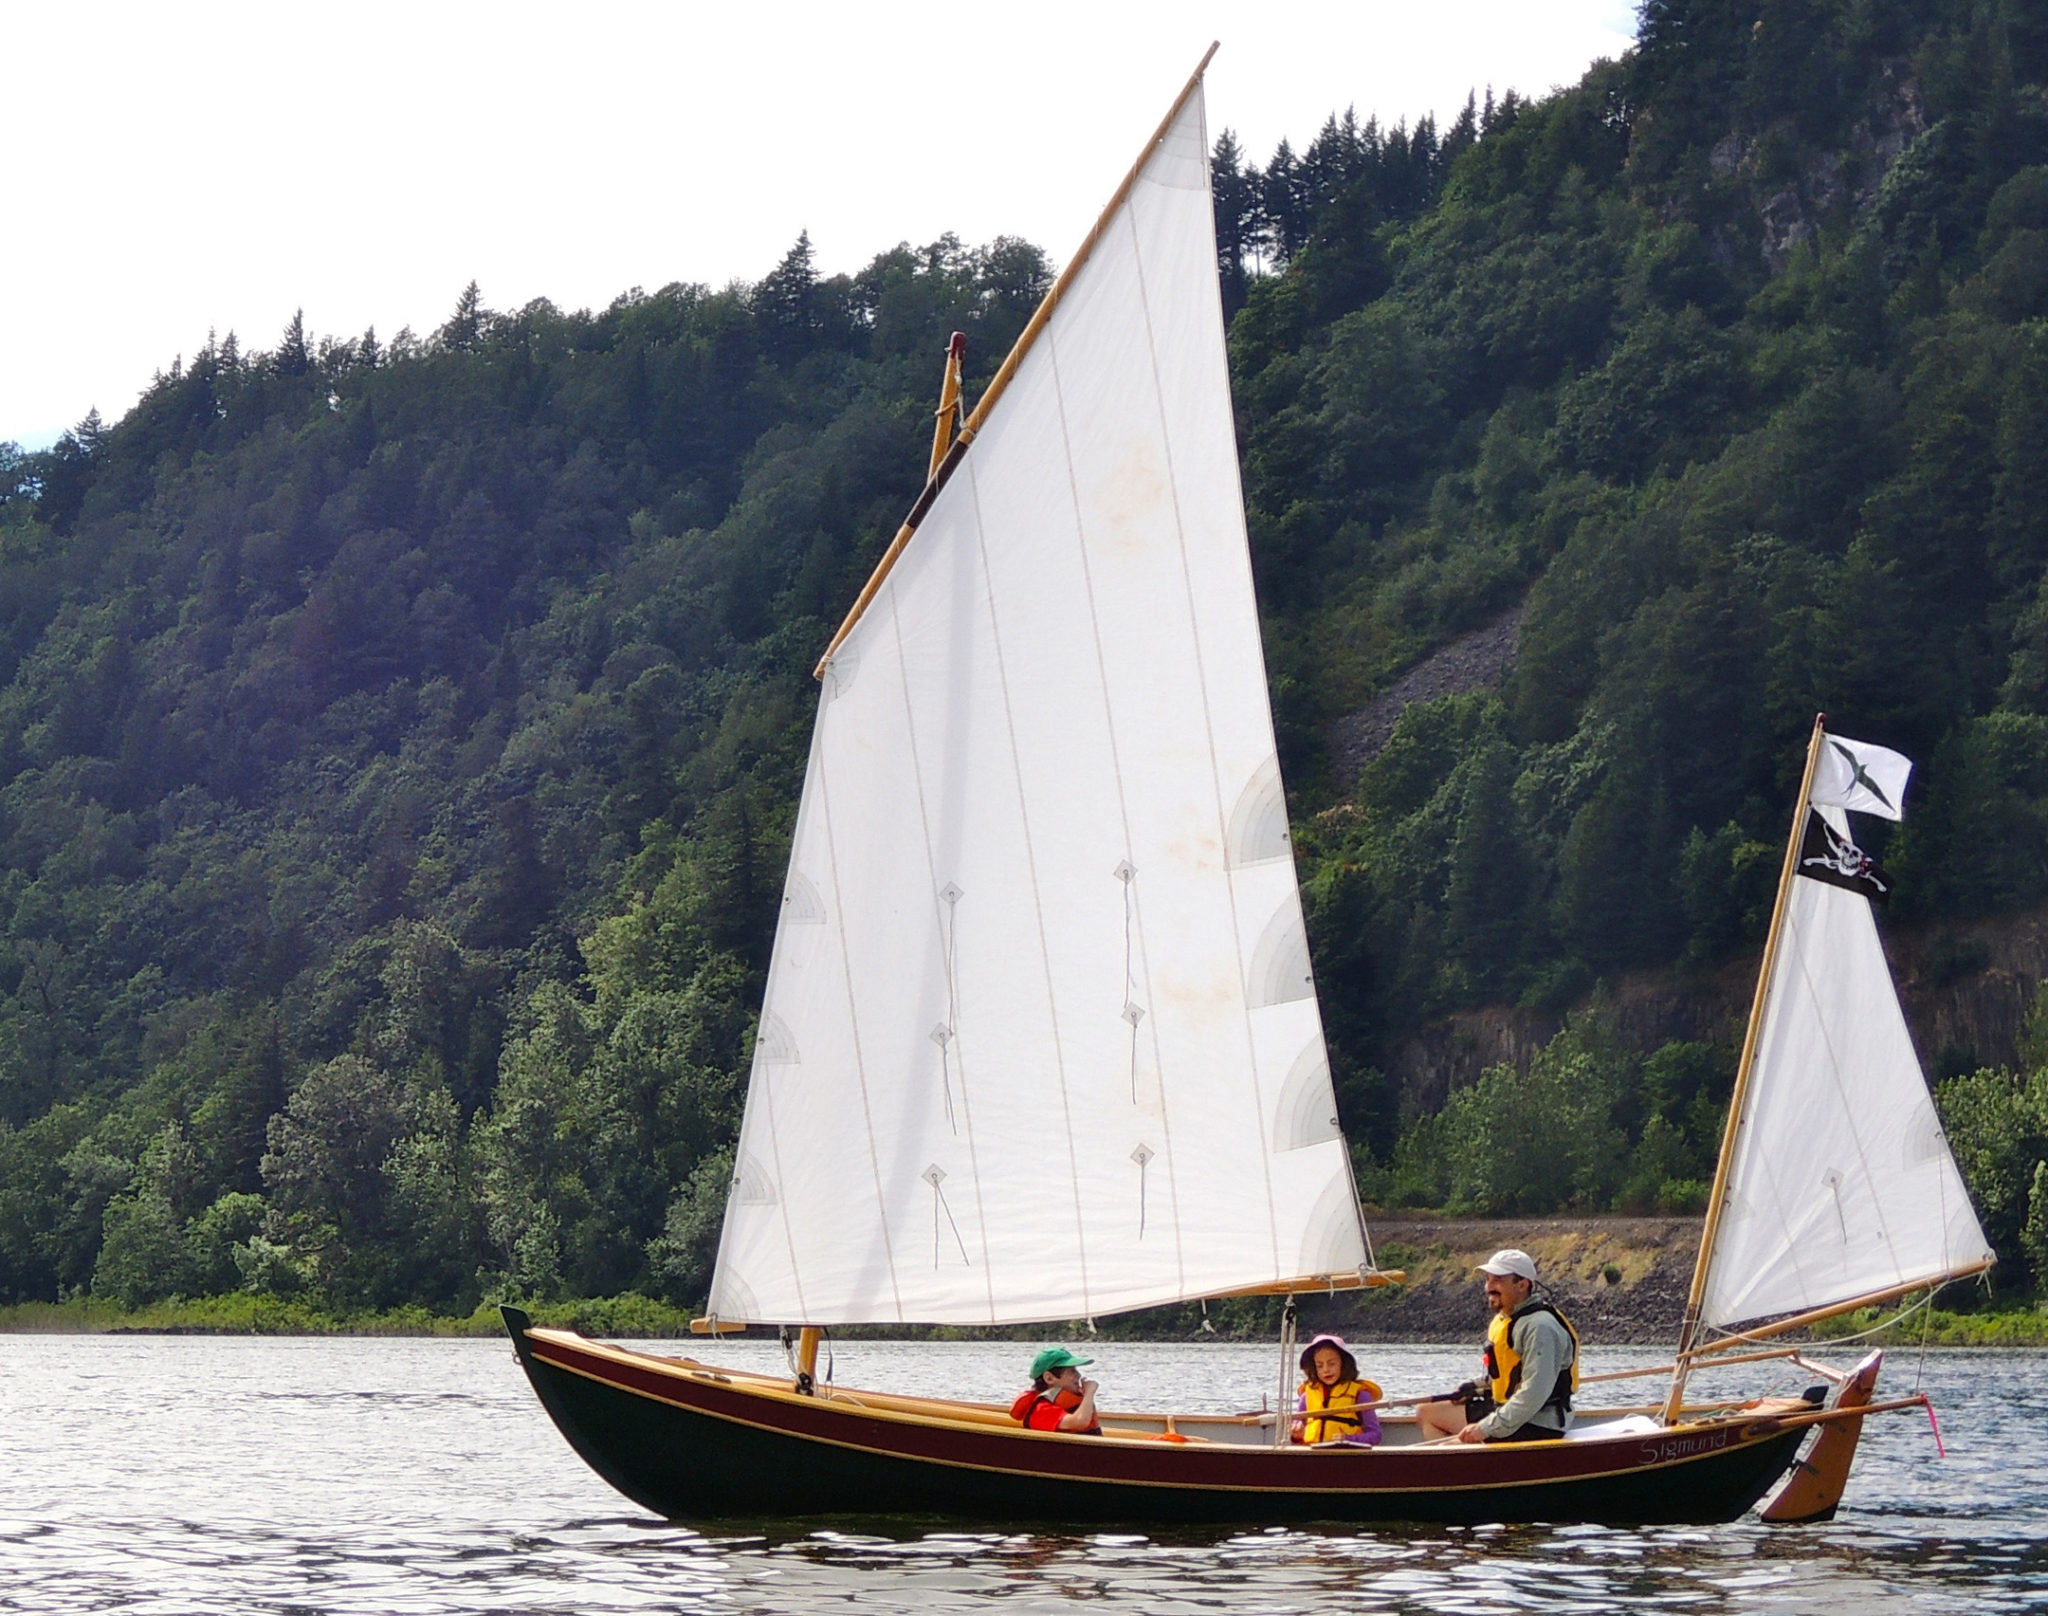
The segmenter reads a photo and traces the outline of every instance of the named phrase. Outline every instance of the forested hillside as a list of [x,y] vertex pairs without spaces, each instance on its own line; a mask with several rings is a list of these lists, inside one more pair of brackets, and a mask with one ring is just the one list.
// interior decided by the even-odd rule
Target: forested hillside
[[[991,373],[1050,279],[1036,247],[943,241],[821,279],[804,241],[755,286],[631,291],[601,313],[487,309],[473,286],[432,335],[217,343],[169,369],[120,422],[89,419],[46,454],[0,451],[0,1299],[297,1291],[345,1305],[468,1307],[489,1293],[703,1295],[814,700],[810,664],[920,485],[945,334],[969,333],[970,390]],[[1628,1049],[1600,1017],[1598,983],[1636,967],[1718,962],[1757,943],[1811,714],[1920,760],[1909,816],[1887,848],[1904,919],[2020,908],[2048,892],[2048,8],[1995,0],[1650,0],[1637,50],[1545,101],[1486,100],[1444,129],[1333,118],[1307,147],[1252,164],[1226,133],[1217,148],[1219,238],[1253,543],[1316,966],[1344,1110],[1369,1197],[1491,1211],[1696,1205],[1732,1056],[1707,1044]],[[1957,1074],[1943,1098],[2001,1249],[2048,1266],[2048,1076]],[[1436,1117],[1402,1117],[1379,1070],[1390,1043],[1434,1015],[1496,1001],[1584,1009],[1527,1071],[1495,1070]],[[1521,607],[1520,653],[1505,685],[1412,705],[1360,776],[1333,762],[1330,727],[1447,640]]]

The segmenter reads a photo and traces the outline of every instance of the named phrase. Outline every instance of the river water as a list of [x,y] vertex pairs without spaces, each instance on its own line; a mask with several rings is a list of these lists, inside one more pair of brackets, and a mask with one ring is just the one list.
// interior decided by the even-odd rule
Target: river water
[[[929,1520],[725,1523],[699,1530],[656,1522],[608,1489],[575,1458],[540,1410],[503,1341],[11,1336],[0,1343],[0,1611],[206,1613],[578,1613],[1071,1613],[1076,1601],[1147,1616],[1361,1612],[1731,1612],[2048,1611],[2048,1425],[2037,1410],[2048,1353],[1893,1353],[1879,1394],[1924,1386],[1939,1407],[1949,1456],[1938,1460],[1927,1420],[1915,1411],[1870,1421],[1844,1511],[1827,1527],[1616,1530],[1583,1527],[1169,1532],[992,1531]],[[1270,1347],[1104,1343],[1094,1353],[1112,1405],[1244,1410],[1277,1390],[1277,1358]],[[1009,1345],[845,1342],[836,1348],[839,1383],[982,1398],[1011,1396],[1026,1349]],[[1438,1389],[1471,1373],[1471,1350],[1387,1346],[1366,1351],[1364,1369],[1393,1393]],[[717,1355],[741,1368],[780,1364],[772,1342],[732,1342]],[[1751,1390],[1796,1390],[1809,1376],[1749,1369]],[[1589,1367],[1617,1367],[1642,1355],[1591,1349]]]

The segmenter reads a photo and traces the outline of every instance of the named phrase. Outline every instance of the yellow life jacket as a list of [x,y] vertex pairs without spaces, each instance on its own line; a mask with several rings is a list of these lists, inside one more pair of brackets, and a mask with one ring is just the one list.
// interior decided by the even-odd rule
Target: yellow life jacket
[[1341,1381],[1326,1387],[1319,1379],[1311,1378],[1302,1382],[1300,1387],[1304,1416],[1303,1443],[1311,1445],[1355,1435],[1362,1429],[1362,1418],[1354,1408],[1342,1407],[1335,1413],[1318,1412],[1334,1405],[1350,1405],[1378,1401],[1382,1395],[1380,1386],[1367,1380]]
[[1505,1403],[1521,1383],[1522,1358],[1510,1342],[1513,1324],[1534,1313],[1548,1312],[1562,1324],[1572,1341],[1571,1361],[1559,1377],[1543,1407],[1568,1412],[1579,1383],[1579,1337],[1569,1320],[1548,1301],[1532,1299],[1508,1315],[1496,1314],[1489,1325],[1484,1353],[1489,1389],[1496,1405]]

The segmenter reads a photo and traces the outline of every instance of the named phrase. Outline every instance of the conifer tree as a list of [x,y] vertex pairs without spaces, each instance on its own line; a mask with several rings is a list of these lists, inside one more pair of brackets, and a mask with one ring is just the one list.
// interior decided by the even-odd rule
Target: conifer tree
[[1242,306],[1247,294],[1246,256],[1254,249],[1257,226],[1257,194],[1253,178],[1245,169],[1241,149],[1232,130],[1226,129],[1218,136],[1212,160],[1212,180],[1219,269],[1226,320]]
[[294,377],[306,374],[312,363],[303,325],[303,309],[295,311],[272,358],[272,368],[278,376]]
[[1277,261],[1285,265],[1305,242],[1310,224],[1309,211],[1303,192],[1301,165],[1287,141],[1282,139],[1265,169],[1260,188],[1261,211],[1268,230],[1267,243]]
[[475,351],[486,328],[489,312],[483,307],[478,283],[473,279],[464,289],[450,318],[435,335],[434,343],[444,351],[465,353]]
[[812,245],[806,228],[776,267],[759,284],[752,299],[766,349],[783,363],[800,356],[810,348],[821,324],[817,281]]

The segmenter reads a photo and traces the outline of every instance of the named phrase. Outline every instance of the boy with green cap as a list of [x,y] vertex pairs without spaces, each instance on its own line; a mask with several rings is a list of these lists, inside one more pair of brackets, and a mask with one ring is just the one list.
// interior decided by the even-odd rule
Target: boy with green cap
[[1012,1404],[1011,1415],[1028,1429],[1084,1434],[1101,1434],[1095,1407],[1097,1382],[1081,1378],[1079,1369],[1093,1360],[1079,1357],[1064,1347],[1049,1347],[1039,1352],[1031,1362],[1032,1385]]

